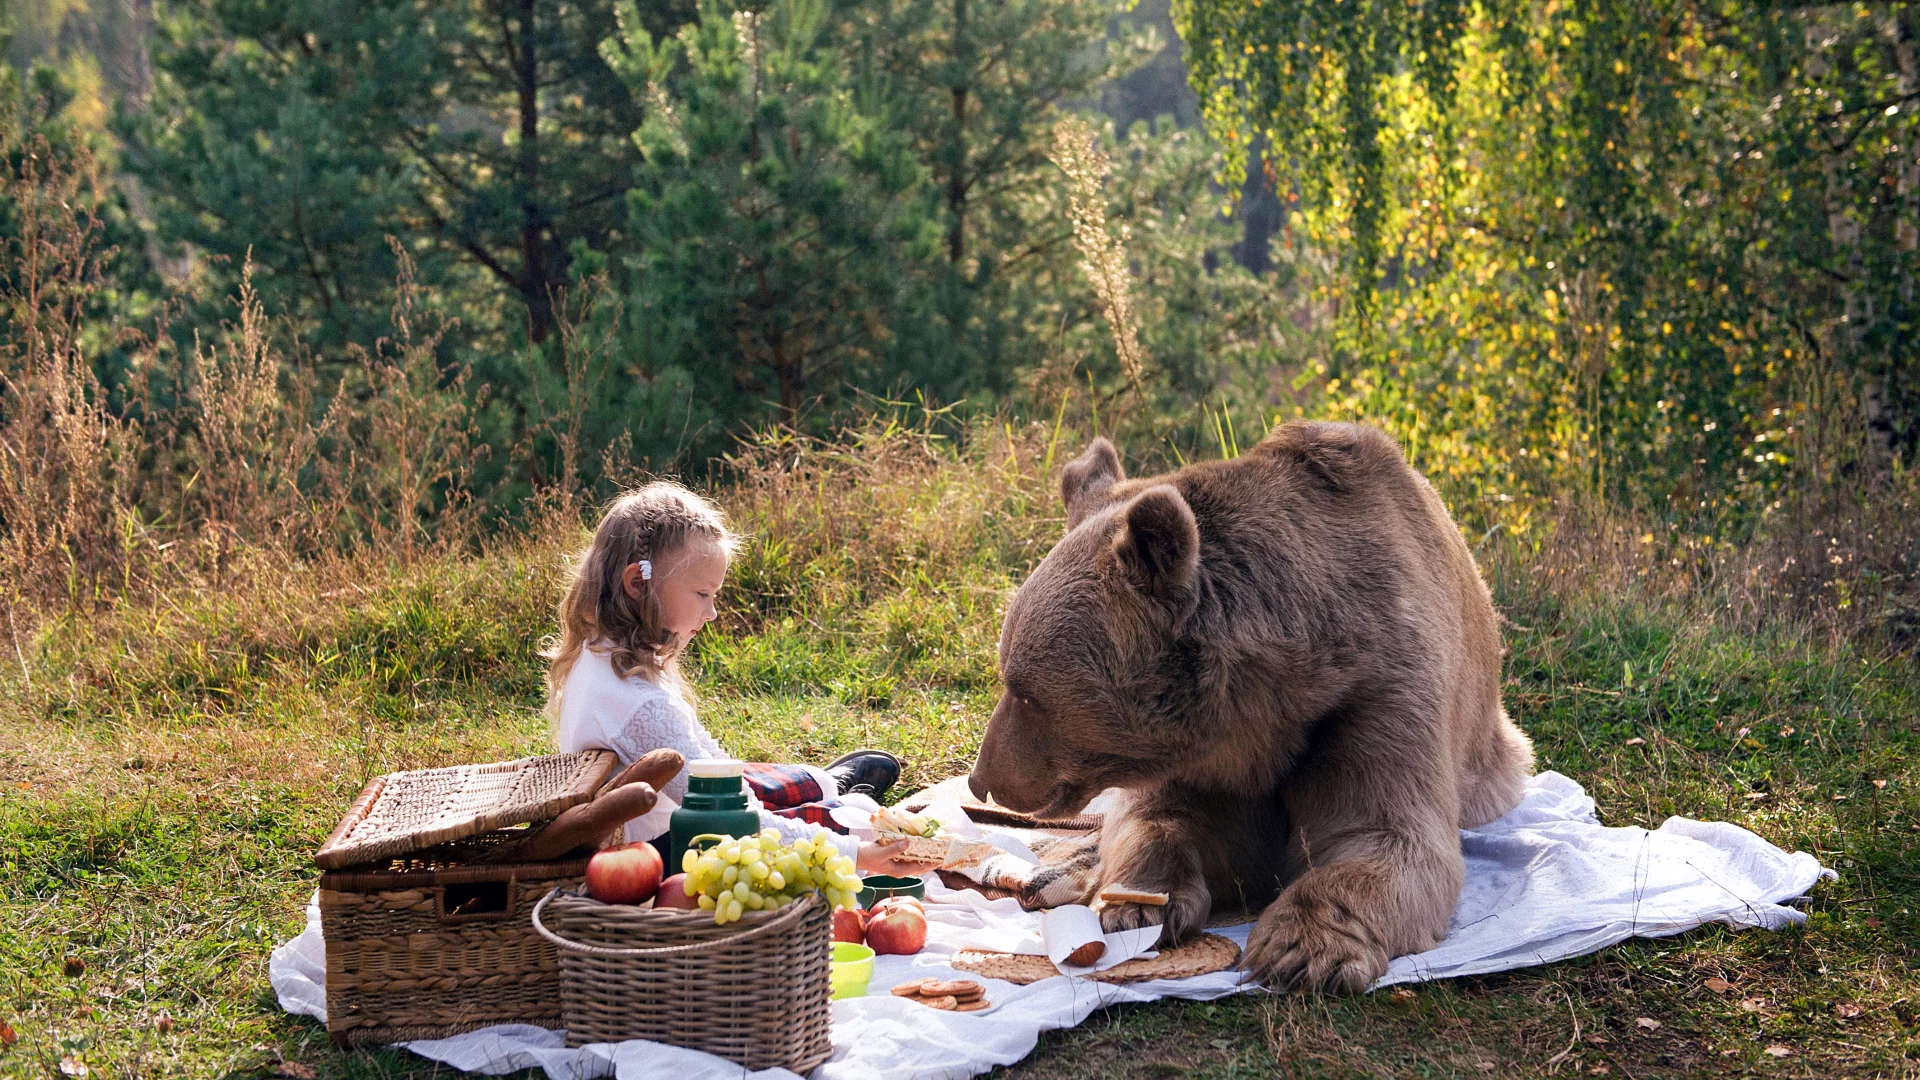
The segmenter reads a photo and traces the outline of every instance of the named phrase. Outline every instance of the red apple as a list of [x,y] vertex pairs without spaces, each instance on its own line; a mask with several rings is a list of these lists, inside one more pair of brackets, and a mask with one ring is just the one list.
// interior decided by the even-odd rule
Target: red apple
[[920,951],[926,943],[928,926],[924,913],[917,904],[889,904],[869,914],[866,943],[878,954],[911,955]]
[[859,944],[865,942],[867,919],[867,913],[859,910],[841,908],[833,912],[833,920],[832,936],[833,940]]
[[906,895],[898,895],[881,898],[869,907],[869,918],[896,907],[906,907],[919,913],[924,916],[925,910],[921,901],[917,898]]
[[668,878],[661,883],[654,905],[656,909],[673,909],[698,910],[698,895],[688,895],[685,888],[687,876],[684,872]]
[[640,904],[653,897],[659,888],[664,870],[663,861],[658,852],[650,843],[640,842],[603,850],[595,854],[588,863],[585,880],[589,895],[600,902],[619,904]]

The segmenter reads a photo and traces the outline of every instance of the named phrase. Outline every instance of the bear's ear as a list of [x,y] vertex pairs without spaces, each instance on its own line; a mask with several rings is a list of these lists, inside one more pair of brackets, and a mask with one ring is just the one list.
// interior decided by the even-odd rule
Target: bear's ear
[[1187,502],[1173,486],[1164,484],[1151,487],[1134,498],[1121,513],[1122,524],[1112,541],[1112,550],[1127,580],[1137,592],[1172,609],[1180,619],[1191,608],[1197,583],[1200,540],[1196,520]]
[[1075,528],[1097,507],[1104,504],[1106,495],[1115,483],[1126,478],[1118,453],[1112,443],[1104,437],[1097,437],[1083,453],[1064,467],[1061,483],[1062,498],[1068,513],[1068,530]]

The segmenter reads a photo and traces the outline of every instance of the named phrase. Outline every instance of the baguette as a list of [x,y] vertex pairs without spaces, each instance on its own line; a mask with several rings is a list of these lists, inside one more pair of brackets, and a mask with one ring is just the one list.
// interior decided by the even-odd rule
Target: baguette
[[674,779],[686,765],[682,754],[670,748],[660,748],[642,755],[626,768],[613,777],[599,789],[598,794],[603,796],[618,788],[637,782],[646,783],[658,792]]
[[1106,904],[1132,903],[1144,906],[1160,907],[1169,904],[1170,896],[1166,893],[1137,890],[1121,885],[1109,885],[1099,891],[1097,899]]
[[635,782],[618,788],[591,801],[566,810],[535,835],[522,842],[515,857],[529,861],[545,861],[555,859],[583,845],[599,839],[632,819],[648,813],[657,801],[657,794],[650,784]]

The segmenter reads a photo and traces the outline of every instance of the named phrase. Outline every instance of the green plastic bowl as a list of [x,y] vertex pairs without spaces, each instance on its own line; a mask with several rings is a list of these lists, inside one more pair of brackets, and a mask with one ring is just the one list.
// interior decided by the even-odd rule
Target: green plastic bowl
[[924,901],[925,889],[924,879],[917,877],[895,877],[883,875],[872,875],[863,879],[863,885],[856,898],[862,908],[869,909],[880,900],[893,896],[909,896]]
[[833,943],[830,970],[830,976],[833,1000],[865,996],[875,965],[875,951],[864,944],[843,941]]

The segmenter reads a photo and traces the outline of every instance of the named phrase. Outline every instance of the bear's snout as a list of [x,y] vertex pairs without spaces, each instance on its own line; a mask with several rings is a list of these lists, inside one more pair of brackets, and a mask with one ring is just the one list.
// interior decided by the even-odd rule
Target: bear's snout
[[989,796],[1000,805],[1021,812],[1037,810],[1051,802],[1056,784],[1047,755],[1040,753],[1025,730],[1011,695],[1003,695],[991,718],[969,779],[970,790],[976,798],[985,801]]

